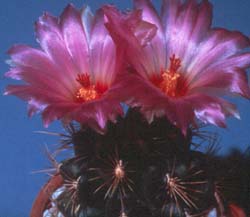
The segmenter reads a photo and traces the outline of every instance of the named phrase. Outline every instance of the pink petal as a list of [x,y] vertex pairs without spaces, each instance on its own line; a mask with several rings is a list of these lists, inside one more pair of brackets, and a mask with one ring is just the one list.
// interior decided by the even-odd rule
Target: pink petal
[[183,60],[185,56],[185,52],[189,49],[187,49],[190,42],[191,34],[196,22],[198,11],[198,5],[195,1],[191,0],[192,1],[187,1],[186,4],[183,4],[182,7],[179,7],[178,13],[173,26],[166,26],[166,35],[168,51],[168,55],[170,56],[174,54],[175,54]]
[[59,81],[61,80],[59,79],[55,80],[52,76],[48,76],[39,69],[35,69],[31,67],[18,67],[20,68],[15,68],[10,71],[5,75],[7,76],[11,76],[11,77],[15,76],[18,77],[27,83],[32,86],[36,86],[36,88],[45,89],[52,92],[63,96],[67,99],[71,100],[73,95],[72,93],[71,95],[72,88],[71,86],[71,91],[70,91],[63,86],[63,83]]
[[194,116],[194,105],[188,100],[184,99],[176,99],[178,100],[172,99],[172,102],[175,107],[176,113],[175,111],[176,118],[176,122],[177,126],[179,126],[182,130],[183,134],[185,134],[189,125],[193,122]]
[[227,88],[227,91],[240,94],[245,97],[249,98],[250,91],[249,87],[247,83],[247,77],[245,69],[250,67],[250,54],[246,54],[236,55],[214,64],[210,66],[199,75],[201,76],[196,76],[196,78],[191,81],[190,85],[193,88],[197,87],[201,88],[205,86],[215,87],[222,88]]
[[43,115],[44,125],[47,126],[53,121],[62,118],[70,120],[75,120],[81,123],[92,127],[99,131],[101,131],[105,129],[108,120],[115,120],[118,115],[123,115],[123,111],[120,105],[117,101],[110,100],[107,96],[106,98],[87,103],[81,105],[70,103],[64,102],[66,103],[60,102],[49,105],[43,112],[42,115]]
[[6,71],[5,76],[16,80],[22,80],[21,70],[16,68],[11,68],[13,69],[9,69],[11,70],[7,72]]
[[6,73],[6,77],[11,77],[19,80],[22,79],[28,83],[34,83],[39,86],[43,88],[48,88],[54,91],[60,92],[66,96],[66,97],[70,97],[72,93],[72,82],[71,82],[61,74],[59,70],[53,63],[42,51],[23,45],[16,45],[11,48],[7,53],[11,56],[11,60],[13,67],[10,71]]
[[[194,11],[189,11],[189,13],[193,13],[192,18],[192,22],[189,22],[188,16],[185,22],[187,28],[190,27],[190,29],[182,32],[186,32],[183,34],[187,34],[188,39],[183,41],[187,42],[185,46],[181,45],[181,46],[186,48],[185,49],[183,56],[183,65],[189,65],[190,62],[192,58],[196,55],[197,45],[198,44],[205,38],[210,30],[211,25],[212,21],[212,6],[210,2],[206,1],[202,1],[199,5],[193,5],[194,9]],[[188,34],[186,33],[189,32]]]
[[90,45],[91,49],[90,53],[91,57],[91,67],[93,75],[97,83],[98,82],[110,86],[113,81],[115,77],[116,69],[116,64],[120,64],[116,62],[116,47],[112,39],[104,25],[104,15],[102,11],[98,11],[95,18],[93,22],[93,28],[91,34]]
[[60,23],[64,40],[69,52],[73,59],[75,65],[76,65],[78,73],[89,73],[89,54],[88,56],[89,51],[88,42],[86,37],[87,33],[84,31],[86,31],[83,27],[82,22],[81,15],[80,11],[76,10],[73,5],[70,4],[70,5],[65,9],[60,18]]
[[237,70],[236,68],[235,73],[233,73],[234,77],[231,87],[231,89],[230,89],[232,93],[236,93],[239,94],[244,97],[249,99],[250,97],[250,89],[248,83],[246,82],[248,79],[248,77],[245,71],[239,69]]
[[187,70],[185,68],[196,51],[197,45],[202,39],[206,35],[211,23],[211,5],[207,1],[203,1],[200,3],[196,2],[198,1],[190,0],[184,2],[179,0],[164,0],[162,7],[162,22],[164,27],[167,46],[168,59],[174,54],[182,60],[182,65],[184,70]]
[[140,73],[143,77],[147,77],[154,69],[153,61],[150,55],[144,52],[143,51],[143,47],[147,45],[148,43],[156,33],[156,27],[149,23],[141,20],[141,15],[140,11],[135,11],[125,15],[120,13],[113,7],[109,7],[107,6],[103,8],[104,12],[108,19],[106,26],[117,45],[119,50],[124,51],[127,55],[127,57],[136,69],[138,73]]
[[35,99],[40,102],[46,105],[49,103],[51,103],[61,101],[67,101],[64,96],[61,95],[51,91],[44,88],[39,88],[34,86],[26,85],[8,85],[4,94],[5,95],[14,95],[26,101],[28,101],[32,99]]
[[74,103],[66,102],[62,102],[54,103],[46,107],[42,114],[43,115],[44,125],[47,126],[53,121],[61,118],[71,120],[75,120],[82,124],[84,124],[94,128],[99,131],[105,129],[108,120],[113,120],[119,115],[123,115],[123,111],[120,104],[115,100],[110,100],[108,96],[107,97],[97,100],[90,102],[84,103],[81,105]]
[[34,99],[32,99],[28,101],[28,116],[30,117],[34,115],[35,113],[43,111],[46,107],[47,106]]
[[138,9],[142,10],[142,19],[147,22],[153,24],[157,27],[157,31],[155,35],[150,42],[148,42],[147,46],[144,47],[145,51],[144,52],[150,56],[153,63],[152,64],[154,67],[151,69],[152,73],[159,72],[161,69],[166,67],[166,47],[165,36],[163,30],[163,29],[160,18],[152,4],[151,1],[147,0],[134,0],[135,8]]
[[198,51],[188,67],[187,71],[190,72],[189,76],[192,77],[196,76],[203,72],[206,68],[221,61],[223,61],[233,55],[240,51],[240,50],[249,46],[249,39],[237,32],[230,32],[222,29],[220,30],[214,30],[208,38],[202,43],[200,45],[197,49]]
[[[176,19],[178,15],[177,16],[178,10],[179,6],[180,8],[181,2],[180,0],[163,0],[161,15],[163,26],[165,30],[166,31],[172,29],[175,24]],[[166,35],[169,35],[167,34],[169,33],[165,32]]]
[[66,116],[79,106],[78,104],[74,103],[65,102],[61,102],[59,101],[58,103],[54,103],[47,106],[42,113],[42,117],[44,126],[47,127],[48,127],[50,123],[54,121],[62,118]]
[[234,79],[234,75],[230,73],[226,73],[222,71],[210,71],[210,73],[206,73],[206,75],[198,77],[191,82],[190,81],[190,85],[189,90],[187,94],[193,93],[194,92],[198,92],[202,90],[203,89],[212,88],[216,88],[225,89],[229,92],[228,87],[233,84],[232,83]]
[[90,43],[90,39],[93,26],[94,18],[94,16],[91,11],[89,7],[87,6],[83,8],[82,11],[81,15],[82,23],[83,26],[85,31],[86,37],[88,44]]
[[123,115],[123,111],[121,105],[115,100],[109,99],[109,95],[106,95],[108,96],[102,98],[102,99],[87,103],[84,104],[69,114],[71,119],[73,119],[81,123],[87,123],[85,124],[91,123],[95,123],[102,129],[104,129],[108,120],[109,120],[113,121],[115,116],[115,120],[118,115]]
[[222,99],[214,97],[207,96],[203,94],[199,95],[198,93],[197,95],[191,96],[189,99],[190,101],[193,105],[195,112],[196,117],[200,120],[205,123],[208,123],[222,127],[226,127],[225,120],[227,116],[233,116],[239,119],[239,115],[236,109],[235,105],[232,104]]
[[56,18],[48,14],[44,14],[39,20],[36,24],[36,31],[38,40],[43,50],[44,50],[54,63],[59,69],[67,78],[69,80],[72,82],[76,82],[75,79],[77,75],[79,72],[73,62],[70,53],[69,53],[65,43],[64,40],[62,33],[59,27],[59,20]]
[[200,3],[197,15],[195,24],[193,27],[192,34],[191,32],[190,38],[192,41],[193,42],[197,43],[201,41],[206,35],[210,28],[212,23],[212,7],[211,3],[206,0]]

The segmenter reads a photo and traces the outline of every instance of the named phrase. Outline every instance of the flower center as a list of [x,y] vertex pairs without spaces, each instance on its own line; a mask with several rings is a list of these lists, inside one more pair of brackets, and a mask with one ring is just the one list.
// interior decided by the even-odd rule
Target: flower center
[[168,96],[171,97],[179,97],[185,95],[187,88],[185,80],[183,80],[183,77],[178,71],[181,66],[181,60],[174,55],[173,54],[170,58],[170,65],[168,69],[164,70],[161,71],[160,77],[151,78],[152,83],[153,83]]
[[86,102],[84,101],[90,101],[95,99],[99,97],[99,96],[96,90],[95,89],[94,85],[91,86],[87,88],[83,87],[82,87],[78,90],[76,94],[76,98],[80,101]]
[[159,86],[162,91],[166,93],[166,95],[173,97],[177,96],[176,95],[176,91],[178,80],[180,76],[180,73],[177,72],[181,65],[181,63],[180,59],[174,57],[176,56],[174,54],[171,58],[170,56],[170,67],[166,71],[162,73],[162,80]]
[[105,91],[108,88],[102,85],[98,84],[97,85],[91,84],[89,75],[87,74],[78,74],[76,81],[81,84],[82,88],[81,86],[77,91],[75,95],[76,99],[76,101],[81,103],[91,101],[100,98]]

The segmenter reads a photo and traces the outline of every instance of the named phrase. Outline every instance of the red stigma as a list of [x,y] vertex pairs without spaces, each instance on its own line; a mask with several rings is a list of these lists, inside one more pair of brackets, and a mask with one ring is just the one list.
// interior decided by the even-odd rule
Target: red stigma
[[170,74],[174,74],[177,73],[178,70],[181,66],[181,61],[180,59],[175,57],[175,53],[174,56],[173,54],[171,58],[170,56],[170,65],[169,70],[167,70]]
[[90,86],[90,78],[88,74],[78,74],[76,80],[78,82],[84,87],[86,87],[86,88]]

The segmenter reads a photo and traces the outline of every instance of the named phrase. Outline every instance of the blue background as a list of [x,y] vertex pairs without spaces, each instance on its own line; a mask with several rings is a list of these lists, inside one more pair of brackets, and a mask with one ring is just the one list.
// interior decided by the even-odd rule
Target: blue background
[[[30,119],[26,115],[26,103],[14,97],[5,97],[1,95],[0,130],[0,136],[1,140],[0,151],[0,217],[27,217],[34,199],[41,186],[45,183],[48,178],[45,174],[32,174],[32,171],[50,167],[50,165],[44,151],[46,143],[51,150],[56,146],[59,138],[47,135],[39,134],[33,131],[44,130],[39,114]],[[65,0],[9,0],[0,5],[0,25],[1,29],[0,38],[0,67],[1,75],[0,90],[2,94],[6,85],[14,82],[4,78],[3,74],[9,69],[5,62],[8,57],[5,53],[10,46],[16,43],[28,44],[32,46],[38,46],[35,40],[33,28],[33,24],[44,11],[48,11],[55,15],[59,15],[62,11],[69,1]],[[249,36],[250,34],[250,0],[244,0],[236,1],[234,0],[213,0],[214,8],[214,26],[219,26],[227,28],[231,30],[239,30]],[[240,111],[242,120],[228,119],[228,129],[221,129],[213,128],[210,130],[218,130],[221,137],[222,152],[226,152],[232,146],[237,146],[244,150],[250,143],[250,135],[249,131],[250,123],[250,105],[249,101],[240,99],[233,99]],[[122,9],[126,9],[131,7],[131,2],[123,0],[103,1],[105,0],[75,0],[70,2],[81,8],[84,3],[90,5],[93,11],[105,3],[113,3],[117,5]],[[64,132],[59,123],[54,123],[48,129],[49,131],[60,132]],[[156,0],[155,3],[159,8],[160,0]]]

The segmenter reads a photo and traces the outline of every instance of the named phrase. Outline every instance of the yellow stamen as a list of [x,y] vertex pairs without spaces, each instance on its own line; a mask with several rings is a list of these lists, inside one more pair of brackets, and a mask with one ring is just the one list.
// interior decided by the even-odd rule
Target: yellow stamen
[[181,75],[181,74],[177,72],[181,65],[181,63],[180,59],[175,57],[175,55],[173,55],[170,59],[170,65],[169,69],[168,69],[162,73],[162,80],[159,85],[159,88],[167,95],[171,97],[175,97],[177,93],[177,89],[178,81]]
[[94,85],[90,85],[92,86],[85,88],[86,87],[82,87],[77,91],[76,96],[77,100],[80,101],[90,101],[95,99],[99,97],[99,95],[96,90]]
[[179,73],[171,74],[167,71],[162,74],[163,81],[161,82],[160,87],[166,94],[167,95],[173,97],[177,96],[176,95],[176,89],[178,81],[178,79],[180,76],[180,74]]

